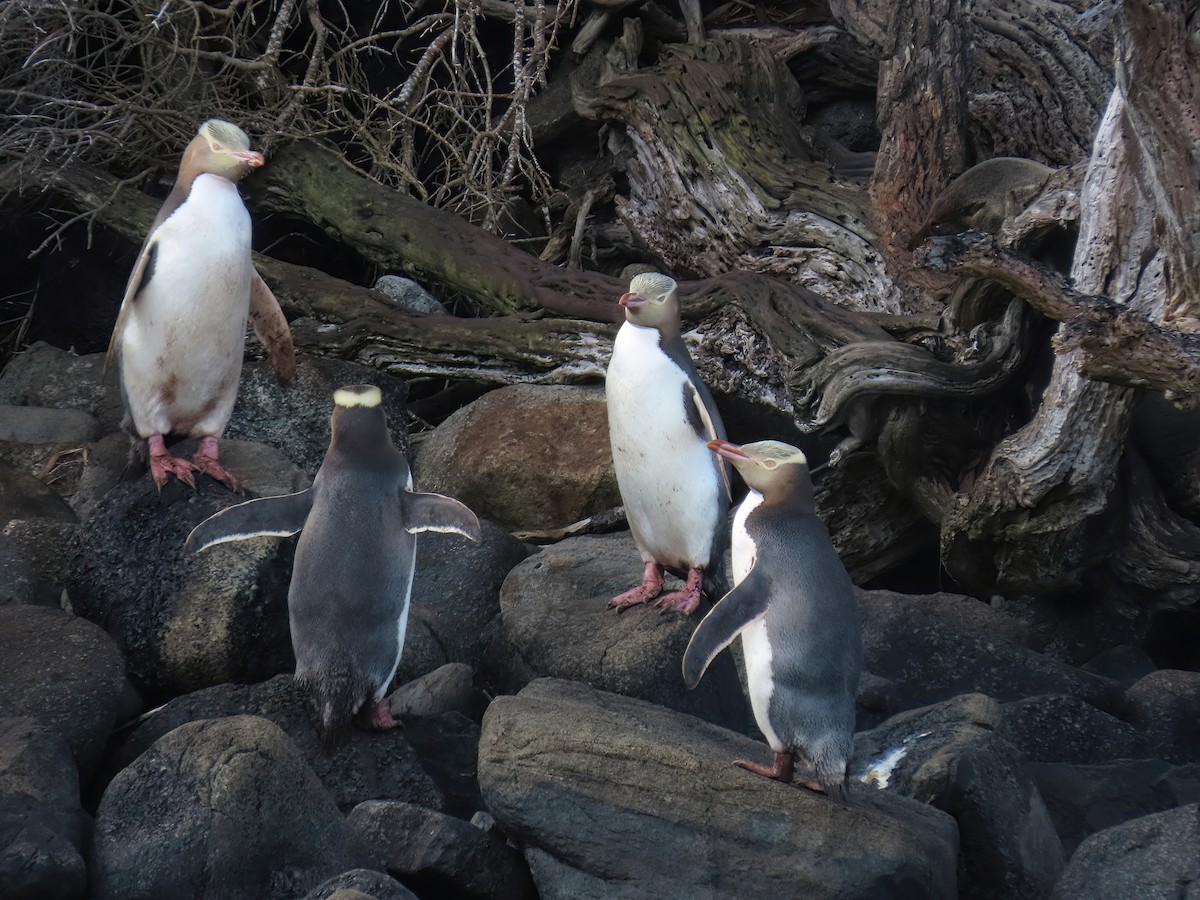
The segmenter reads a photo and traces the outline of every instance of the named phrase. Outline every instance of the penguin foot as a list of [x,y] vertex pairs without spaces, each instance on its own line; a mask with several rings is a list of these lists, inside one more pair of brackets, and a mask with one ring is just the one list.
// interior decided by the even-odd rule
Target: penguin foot
[[356,724],[365,730],[382,731],[390,730],[400,727],[401,723],[392,716],[389,703],[386,700],[365,704],[358,714]]
[[664,612],[677,611],[689,616],[700,604],[703,570],[699,568],[694,568],[689,570],[686,586],[683,590],[666,594],[659,598],[656,605]]
[[241,486],[238,479],[221,466],[218,461],[218,439],[211,436],[201,438],[199,446],[192,458],[192,465],[196,470],[205,474],[224,484],[232,491],[236,493],[241,493]]
[[647,562],[645,566],[643,580],[640,585],[615,597],[609,603],[607,607],[620,610],[635,605],[645,603],[659,595],[662,588],[662,569],[655,562]]
[[[786,783],[791,783],[793,778],[794,756],[788,752],[776,752],[773,766],[769,767],[746,759],[736,759],[733,764],[756,774],[777,780]],[[823,793],[823,788],[818,787],[813,789]],[[811,787],[811,783],[803,782],[806,787]]]
[[170,475],[174,475],[194,490],[196,486],[192,472],[196,467],[189,461],[172,455],[167,451],[162,434],[148,437],[149,459],[149,464],[152,477],[160,491],[165,485]]

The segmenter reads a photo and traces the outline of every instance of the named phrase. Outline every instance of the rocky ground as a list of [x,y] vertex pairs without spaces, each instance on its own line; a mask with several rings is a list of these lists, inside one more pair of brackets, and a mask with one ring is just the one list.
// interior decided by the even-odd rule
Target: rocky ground
[[[769,757],[749,715],[734,655],[723,654],[694,693],[683,688],[678,661],[695,622],[643,608],[616,615],[604,602],[637,580],[641,568],[627,531],[604,531],[615,497],[600,388],[509,387],[492,393],[449,419],[422,445],[415,468],[418,487],[455,494],[488,519],[479,545],[436,534],[420,537],[412,619],[391,705],[404,730],[356,734],[329,754],[320,749],[305,701],[292,685],[286,606],[292,542],[263,538],[184,558],[180,549],[191,526],[238,498],[205,477],[196,492],[173,482],[159,495],[146,475],[127,478],[116,390],[101,379],[102,360],[35,344],[0,373],[0,898],[223,898],[513,898],[1059,898],[1195,898],[1200,868],[1200,672],[1157,670],[1126,621],[1112,614],[1055,612],[1040,603],[860,590],[866,657],[849,806],[731,767],[734,756]],[[294,491],[311,480],[324,450],[333,388],[365,380],[382,385],[397,441],[407,447],[404,384],[347,363],[302,359],[297,382],[283,389],[251,362],[221,456],[254,496]]]

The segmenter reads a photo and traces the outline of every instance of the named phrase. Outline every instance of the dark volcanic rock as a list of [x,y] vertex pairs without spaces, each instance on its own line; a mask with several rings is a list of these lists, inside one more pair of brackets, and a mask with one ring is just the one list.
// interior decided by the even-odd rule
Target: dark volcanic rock
[[404,683],[430,672],[445,664],[456,662],[478,667],[500,626],[500,589],[508,573],[535,549],[520,542],[492,522],[481,520],[482,539],[478,543],[453,534],[421,533],[417,538],[417,556],[408,633],[396,678],[397,683]]
[[459,713],[451,711],[432,716],[405,718],[404,736],[421,759],[423,766],[444,796],[444,811],[452,815],[465,818],[483,809],[476,772],[480,725]]
[[999,701],[1012,701],[1047,694],[1062,694],[1077,697],[1104,710],[1118,707],[1121,689],[1116,683],[1055,660],[1004,637],[1005,632],[995,628],[975,609],[971,618],[949,616],[943,607],[909,603],[909,598],[887,592],[859,592],[859,598],[864,617],[864,669],[883,681],[875,682],[870,697],[860,697],[860,715],[867,725],[877,723],[883,717],[971,692],[983,693]]
[[85,411],[97,418],[104,430],[114,430],[119,427],[123,411],[116,377],[104,378],[105,353],[98,353],[79,356],[38,341],[10,360],[0,375],[0,403]]
[[[184,555],[183,543],[193,527],[210,515],[243,499],[205,476],[197,478],[197,492],[172,479],[160,494],[148,474],[136,481],[123,483],[107,494],[88,523],[81,527],[79,545],[70,566],[71,598],[78,612],[103,626],[124,650],[131,680],[146,693],[158,699],[229,681],[256,681],[293,668],[286,604],[295,541],[266,537],[219,545],[198,554]],[[225,454],[222,460],[258,494],[286,494],[306,486],[307,478],[281,456],[265,447],[257,447],[241,469]],[[275,462],[266,465],[261,457],[268,456]]]
[[279,675],[264,683],[248,685],[220,685],[176,698],[148,717],[131,732],[114,753],[114,767],[126,767],[162,737],[185,723],[245,714],[263,717],[281,728],[320,779],[339,807],[347,809],[367,799],[394,798],[441,808],[442,797],[400,729],[388,732],[369,732],[353,729],[345,740],[329,753],[322,748],[308,699],[289,675]]
[[1102,765],[1078,765],[1055,763],[1033,763],[1029,767],[1061,838],[1066,852],[1070,854],[1088,836],[1126,821],[1187,804],[1200,802],[1200,763],[1176,767],[1156,758],[1118,761]]
[[591,898],[804,897],[813,900],[837,897],[954,898],[956,829],[951,819],[927,805],[855,786],[848,805],[840,805],[797,786],[778,783],[730,765],[736,757],[768,758],[765,745],[701,721],[645,702],[599,691],[577,683],[550,679],[534,682],[515,697],[498,697],[487,710],[480,748],[480,782],[488,807],[508,834],[524,847],[542,900],[587,900]]
[[185,724],[160,740],[109,785],[98,809],[91,867],[94,900],[201,900],[272,900],[297,897],[332,876],[370,863],[366,854],[320,782],[286,735],[270,721],[250,715]]
[[344,873],[323,883],[304,896],[303,900],[417,900],[416,896],[399,882],[387,875],[367,869],[356,869]]
[[83,896],[88,882],[82,852],[90,821],[80,806],[78,772],[67,741],[30,718],[0,719],[0,896],[10,900],[69,900]]
[[30,406],[15,406],[0,404],[0,442],[12,442],[26,444],[85,444],[98,437],[100,426],[95,417],[84,411],[75,409],[59,409]]
[[98,759],[110,731],[123,716],[135,714],[119,650],[107,634],[96,625],[60,609],[33,606],[11,605],[0,608],[0,717],[30,717],[66,739],[81,770],[89,772]]
[[1200,885],[1200,804],[1194,804],[1139,818],[1097,833],[1083,842],[1075,852],[1054,893],[1056,900],[1195,900]]
[[346,819],[382,865],[423,895],[465,898],[469,900],[536,900],[537,893],[523,856],[498,833],[485,831],[465,821],[414,805],[395,802],[369,801],[356,807]]
[[503,636],[489,659],[492,677],[502,692],[514,692],[534,678],[546,676],[581,681],[600,689],[643,699],[738,730],[744,730],[750,715],[731,654],[718,655],[695,691],[688,691],[682,680],[680,659],[707,605],[688,618],[677,613],[664,614],[651,606],[639,606],[620,613],[606,607],[609,599],[640,581],[642,566],[630,535],[626,532],[611,535],[571,538],[549,547],[516,567],[505,581],[501,594]]
[[368,383],[380,387],[383,397],[383,406],[395,444],[404,452],[408,447],[405,406],[407,388],[403,381],[374,369],[343,360],[298,356],[296,377],[287,385],[280,385],[263,360],[247,361],[243,368],[237,401],[225,436],[230,438],[264,443],[275,448],[310,475],[315,475],[328,448],[334,391],[344,386]]
[[0,464],[0,526],[14,519],[48,519],[65,522],[76,522],[77,518],[68,503],[57,493],[31,474]]
[[1127,690],[1125,700],[1130,720],[1141,729],[1157,755],[1172,762],[1181,763],[1200,761],[1200,672],[1163,669],[1145,676]]
[[866,770],[866,779],[893,792],[926,802],[952,815],[958,823],[960,840],[959,883],[963,898],[1047,898],[1064,864],[1061,844],[1047,810],[1015,747],[994,733],[1002,714],[998,705],[985,695],[973,694],[895,716],[876,729],[856,736],[855,771]]
[[1078,698],[1059,695],[1047,695],[1005,704],[999,734],[1015,746],[1028,761],[1090,764],[1119,759],[1143,758],[1152,755],[1148,743],[1132,725],[1093,707]]
[[478,719],[486,705],[486,699],[474,684],[474,670],[466,663],[449,663],[400,687],[387,698],[393,716],[431,716],[453,711]]
[[563,527],[621,503],[611,459],[604,391],[597,387],[519,384],[494,390],[447,418],[422,445],[414,466],[418,489],[448,494],[461,500],[481,516],[489,517],[511,531],[539,531]]
[[1156,669],[1154,662],[1141,647],[1125,644],[1121,644],[1110,648],[1100,653],[1081,666],[1083,670],[1112,679],[1124,684],[1131,684]]
[[63,603],[63,592],[69,581],[70,550],[75,541],[80,527],[76,522],[47,519],[14,519],[2,527],[2,540],[11,544],[14,556],[21,559],[30,592],[26,601],[63,608],[71,608]]

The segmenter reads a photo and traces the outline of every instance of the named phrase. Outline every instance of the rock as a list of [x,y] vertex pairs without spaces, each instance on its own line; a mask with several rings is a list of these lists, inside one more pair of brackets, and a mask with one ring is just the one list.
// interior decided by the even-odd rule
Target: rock
[[138,711],[129,707],[130,695],[120,651],[106,633],[96,625],[60,609],[33,606],[13,605],[0,607],[0,717],[30,717],[65,738],[80,769],[88,774],[97,762],[110,731],[119,720]]
[[329,753],[321,746],[309,700],[289,675],[280,675],[263,683],[247,685],[225,684],[191,693],[173,700],[149,716],[128,734],[113,754],[112,767],[115,772],[129,765],[169,732],[186,723],[246,714],[265,718],[284,731],[340,808],[348,809],[365,800],[383,798],[404,800],[440,808],[443,798],[401,730],[386,732],[351,731],[346,739]]
[[1129,720],[1141,729],[1156,754],[1169,761],[1177,763],[1200,761],[1200,672],[1163,669],[1145,676],[1127,690],[1125,696]]
[[69,581],[70,548],[74,545],[80,526],[75,522],[50,519],[13,519],[0,529],[1,540],[9,543],[15,555],[20,558],[35,598],[32,602],[62,608],[64,590]]
[[[86,464],[69,503],[81,522],[87,522],[104,496],[124,479],[130,470],[130,438],[123,432],[114,432],[103,437],[88,448]],[[228,442],[222,449],[222,455],[228,458],[229,446]]]
[[384,295],[395,305],[403,309],[429,315],[449,315],[444,305],[430,294],[422,285],[411,279],[401,276],[388,274],[380,277],[374,286],[374,290]]
[[31,474],[0,464],[0,526],[14,519],[47,519],[66,522],[76,522],[77,518],[67,502],[57,493]]
[[[285,604],[295,541],[268,537],[219,545],[201,553],[184,556],[183,543],[193,527],[213,513],[243,500],[204,475],[197,479],[197,492],[173,480],[159,493],[150,476],[146,475],[109,491],[81,532],[78,546],[69,566],[70,596],[78,612],[107,628],[125,653],[131,681],[156,700],[231,681],[254,682],[294,668]],[[307,477],[271,448],[224,443],[222,460],[257,495],[289,494],[307,485]]]
[[368,801],[356,807],[346,819],[385,868],[421,894],[428,896],[460,897],[469,900],[536,900],[537,893],[522,854],[508,845],[502,835],[484,831],[460,819],[406,803],[378,801]]
[[534,678],[548,676],[584,682],[596,688],[646,700],[741,731],[751,719],[731,653],[723,653],[714,660],[697,689],[689,692],[682,681],[681,658],[706,605],[689,618],[642,605],[620,613],[606,607],[610,598],[640,581],[642,566],[629,533],[609,535],[571,538],[546,548],[517,566],[505,581],[500,595],[503,633],[489,659],[490,675],[499,692],[514,693]]
[[112,431],[119,428],[123,413],[119,387],[115,376],[104,379],[105,354],[97,353],[79,356],[38,341],[12,358],[0,374],[0,404],[78,410],[88,413],[98,420],[103,431]]
[[0,404],[0,440],[25,444],[53,444],[58,443],[83,444],[94,440],[100,432],[99,422],[89,413],[76,409],[59,409],[31,406],[16,406]]
[[267,720],[251,715],[188,723],[170,732],[114,779],[103,795],[97,814],[91,868],[94,900],[173,900],[181,898],[268,900],[297,897],[334,875],[369,864],[368,857],[319,780],[283,731]]
[[416,896],[399,882],[384,874],[367,869],[356,869],[344,873],[323,883],[304,896],[303,900],[417,900]]
[[48,588],[39,583],[28,560],[16,540],[0,530],[0,605],[14,603],[47,605],[54,606],[58,605],[52,586]]
[[1005,704],[1003,719],[998,733],[1020,750],[1028,761],[1085,764],[1099,763],[1117,759],[1141,758],[1152,755],[1148,744],[1132,725],[1096,709],[1078,698],[1060,695],[1047,695]]
[[8,900],[73,900],[84,895],[88,883],[82,852],[91,821],[80,805],[78,771],[67,741],[30,718],[0,718],[0,895]]
[[577,683],[548,679],[534,682],[516,696],[496,698],[485,715],[479,758],[481,788],[489,809],[508,834],[525,850],[542,900],[602,898],[803,897],[813,900],[836,897],[955,898],[956,828],[949,817],[921,803],[882,792],[853,789],[850,805],[840,805],[797,786],[781,784],[730,765],[736,757],[767,758],[765,745],[690,717],[638,700],[599,691]]
[[296,376],[288,385],[280,385],[263,360],[247,361],[243,368],[237,401],[226,434],[227,438],[264,443],[279,450],[283,455],[310,475],[314,475],[322,462],[329,444],[334,392],[342,386],[365,383],[377,385],[383,393],[383,406],[394,442],[405,453],[408,447],[405,405],[407,390],[403,381],[374,369],[337,359],[298,357]]
[[971,615],[951,616],[944,604],[928,605],[910,602],[910,597],[883,591],[859,591],[859,601],[864,617],[864,669],[885,682],[874,682],[869,708],[860,693],[860,725],[872,725],[895,713],[936,703],[966,693],[981,692],[999,701],[1010,701],[1048,694],[1062,694],[1077,697],[1101,709],[1110,710],[1119,706],[1120,687],[1114,682],[1050,658],[1011,640],[1013,626],[1001,625],[985,605],[971,600],[979,609],[967,607]]
[[897,794],[927,802],[953,816],[958,823],[960,840],[959,889],[965,898],[1047,898],[1064,864],[1062,846],[1044,803],[1015,748],[993,732],[1003,716],[997,703],[985,696],[971,693],[933,706],[896,715],[876,729],[856,736],[854,772],[863,771],[868,781]]
[[1195,898],[1200,875],[1200,804],[1194,804],[1142,817],[1102,831],[1086,839],[1075,852],[1054,893],[1055,900],[1180,900]]
[[1125,760],[1099,765],[1078,765],[1058,763],[1032,763],[1029,767],[1068,855],[1088,836],[1131,819],[1200,801],[1200,763],[1177,767],[1158,759]]
[[479,515],[494,520],[509,531],[536,531],[560,528],[621,503],[611,459],[604,391],[594,387],[519,384],[496,389],[448,417],[422,445],[414,466],[414,477],[419,489],[447,494],[461,500]]
[[1121,644],[1103,651],[1081,666],[1082,670],[1112,679],[1123,684],[1131,684],[1146,675],[1156,670],[1153,660],[1139,647],[1127,644]]
[[455,662],[477,667],[500,629],[500,589],[508,573],[535,549],[518,541],[494,523],[481,519],[481,541],[474,542],[452,534],[423,533],[417,537],[416,562],[408,633],[396,678],[399,683],[407,682],[431,672],[445,664]]
[[474,670],[465,663],[449,663],[397,689],[388,698],[391,711],[394,716],[430,716],[454,710],[469,717],[481,715],[487,701],[474,686]]
[[417,753],[426,771],[434,781],[444,797],[443,811],[457,817],[468,818],[483,808],[477,777],[477,757],[481,726],[457,712],[445,712],[434,716],[406,719],[404,736]]
[[878,149],[880,142],[880,133],[877,125],[874,104],[870,99],[840,99],[813,106],[806,115],[805,124],[825,132],[853,151],[865,151]]

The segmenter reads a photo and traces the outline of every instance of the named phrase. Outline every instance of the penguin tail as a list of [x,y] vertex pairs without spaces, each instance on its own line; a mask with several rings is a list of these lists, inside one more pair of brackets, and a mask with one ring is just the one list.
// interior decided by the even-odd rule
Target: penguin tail
[[731,585],[724,552],[717,556],[715,563],[704,569],[702,580],[702,590],[714,604],[730,591]]
[[358,707],[361,693],[355,679],[347,672],[340,673],[297,676],[297,681],[311,697],[317,721],[317,727],[323,750],[328,754],[337,749],[349,736],[355,711]]
[[821,785],[828,797],[837,804],[843,806],[849,806],[849,774],[847,770],[839,776],[820,778]]

